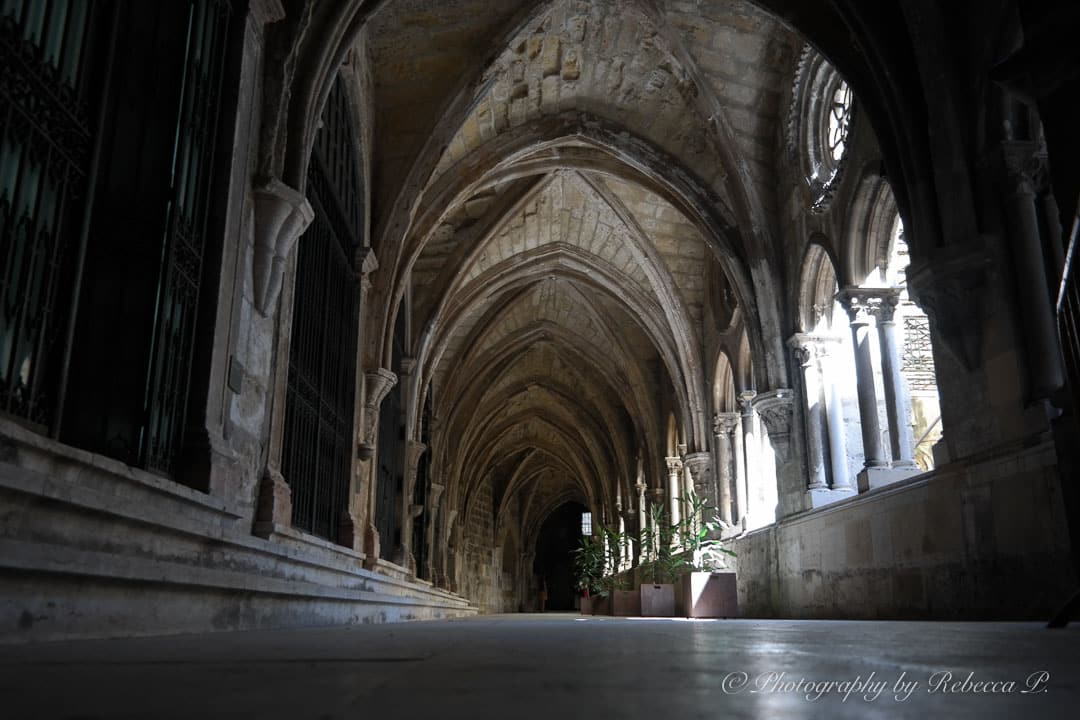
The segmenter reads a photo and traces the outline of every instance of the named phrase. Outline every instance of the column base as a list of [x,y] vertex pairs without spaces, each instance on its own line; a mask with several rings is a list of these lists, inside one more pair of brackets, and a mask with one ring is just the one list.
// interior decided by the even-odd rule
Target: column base
[[922,474],[923,470],[917,466],[908,467],[881,467],[865,468],[857,475],[858,491],[864,492],[882,487]]
[[833,488],[811,489],[806,492],[806,501],[808,509],[814,509],[826,506],[847,498],[855,496],[857,493],[856,488]]

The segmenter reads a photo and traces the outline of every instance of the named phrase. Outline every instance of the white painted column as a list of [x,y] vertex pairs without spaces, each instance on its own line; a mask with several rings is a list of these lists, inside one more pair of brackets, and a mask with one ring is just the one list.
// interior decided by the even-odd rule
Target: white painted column
[[877,321],[884,388],[889,426],[890,443],[894,467],[915,467],[913,430],[907,416],[907,395],[906,384],[901,373],[900,350],[895,320],[895,314],[899,301],[899,289],[881,290],[880,301],[871,310]]
[[683,464],[681,458],[677,457],[667,457],[666,462],[668,473],[668,505],[671,524],[676,524],[680,522],[681,518],[680,498],[681,492],[683,469]]
[[756,395],[755,391],[749,390],[740,393],[738,399],[741,411],[741,419],[745,469],[741,482],[736,484],[736,506],[738,521],[744,530],[748,528],[749,518],[748,500],[750,491],[760,480],[758,449],[761,438],[756,413],[752,403]]
[[870,346],[871,320],[869,312],[869,301],[874,292],[856,288],[847,288],[838,293],[838,298],[849,316],[855,354],[857,389],[864,454],[864,469],[887,467],[881,444],[877,400],[874,381],[874,370]]

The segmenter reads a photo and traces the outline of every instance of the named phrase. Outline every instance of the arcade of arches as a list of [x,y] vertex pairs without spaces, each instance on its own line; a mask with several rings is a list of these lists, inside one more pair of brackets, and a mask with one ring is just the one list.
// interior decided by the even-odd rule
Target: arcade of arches
[[[645,532],[653,502],[680,516],[692,491],[718,508],[719,535],[736,553],[740,607],[746,617],[1033,618],[1048,616],[1075,592],[1078,532],[1075,467],[1076,289],[1069,273],[1080,181],[1074,104],[1080,65],[1065,53],[1078,12],[1049,3],[761,0],[174,0],[0,0],[4,76],[0,117],[0,590],[4,638],[12,641],[440,617],[535,610],[544,583],[553,606],[573,607],[566,555],[587,512],[593,525]],[[634,543],[621,553],[626,568],[643,560]]]

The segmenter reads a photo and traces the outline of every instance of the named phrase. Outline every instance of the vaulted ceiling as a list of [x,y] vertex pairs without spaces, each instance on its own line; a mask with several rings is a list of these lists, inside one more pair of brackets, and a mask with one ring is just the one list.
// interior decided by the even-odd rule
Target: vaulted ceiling
[[571,498],[598,510],[635,497],[639,460],[651,485],[662,469],[669,412],[690,450],[708,450],[710,322],[732,314],[709,300],[717,278],[734,289],[738,304],[754,310],[755,261],[770,254],[779,126],[800,40],[767,14],[740,0],[560,0],[548,3],[465,0],[387,2],[373,17],[366,38],[374,69],[374,229],[379,262],[392,268],[377,291],[387,307],[382,318],[389,338],[399,302],[409,311],[409,354],[417,359],[415,403],[430,392],[434,418],[433,452],[453,507],[466,506],[477,485],[492,482],[496,514],[500,519],[512,505],[525,528],[536,528],[557,503]]

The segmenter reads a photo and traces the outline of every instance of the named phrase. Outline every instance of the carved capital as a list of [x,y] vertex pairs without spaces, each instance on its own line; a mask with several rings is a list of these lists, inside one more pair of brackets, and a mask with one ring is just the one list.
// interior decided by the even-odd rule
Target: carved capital
[[735,430],[738,424],[740,416],[738,413],[718,413],[713,416],[713,434],[723,436],[732,434]]
[[1006,141],[1001,144],[1001,162],[1009,182],[1009,191],[1016,195],[1024,195],[1033,196],[1038,188],[1045,183],[1047,160],[1046,154],[1039,143],[1031,141]]
[[744,416],[749,415],[753,412],[753,401],[757,394],[755,390],[746,390],[739,393],[737,397],[737,401]]
[[885,323],[890,323],[894,321],[895,313],[900,301],[900,288],[889,288],[887,289],[882,289],[870,308],[870,312],[875,318],[879,325]]
[[423,454],[427,448],[425,444],[414,440],[410,440],[406,442],[405,455],[406,466],[405,483],[406,498],[411,498],[416,481],[419,462]]
[[666,457],[665,460],[667,469],[669,473],[679,473],[683,468],[683,463],[682,458],[675,456],[677,457]]
[[894,295],[898,296],[899,291],[894,288],[869,288],[847,287],[840,290],[837,294],[836,299],[842,306],[847,313],[852,325],[863,324],[868,324],[871,318],[882,304],[886,302],[886,298]]
[[307,199],[299,192],[274,177],[254,189],[254,254],[252,264],[252,279],[253,299],[256,309],[265,316],[272,310],[280,292],[285,266],[296,242],[314,218],[314,213]]
[[788,339],[787,344],[792,349],[796,359],[805,367],[809,366],[813,361],[823,359],[829,356],[834,349],[840,345],[841,339],[835,336],[800,333],[796,333]]
[[445,489],[445,485],[438,483],[432,483],[430,489],[430,505],[433,511],[438,509],[442,494]]
[[711,472],[712,464],[712,457],[710,452],[697,452],[685,455],[685,465],[689,471],[695,486],[702,484]]
[[397,382],[397,376],[392,372],[381,367],[373,371],[369,371],[364,373],[365,391],[365,399],[360,441],[361,449],[373,449],[375,443],[374,432],[379,409],[383,400]]
[[790,436],[793,414],[793,392],[789,389],[778,389],[757,395],[754,402],[755,409],[759,414],[765,427],[777,461],[781,464],[787,463],[790,455]]
[[967,248],[946,248],[919,265],[912,264],[907,271],[908,290],[912,297],[926,313],[937,335],[957,360],[970,371],[979,364],[981,340],[981,299],[985,288],[986,272],[992,261],[982,248]]

